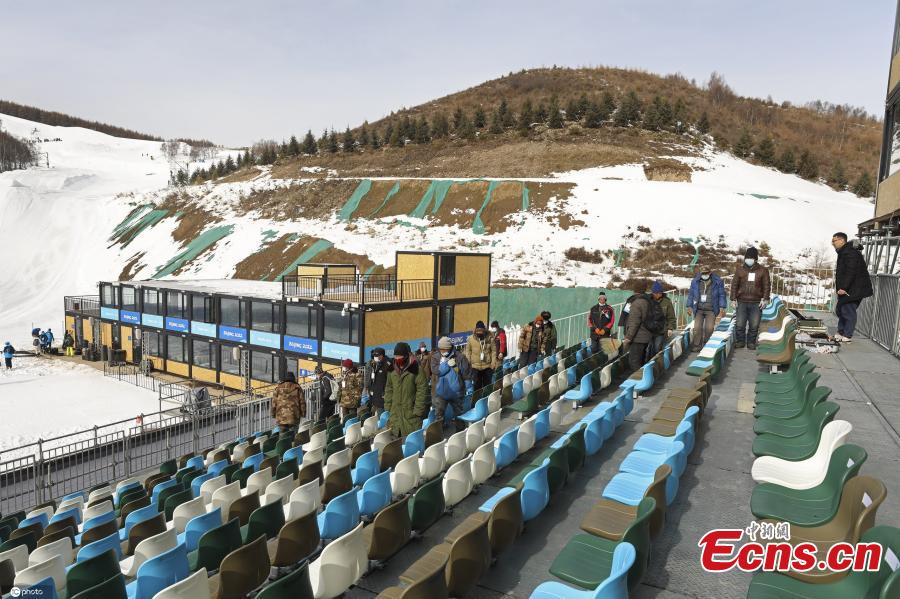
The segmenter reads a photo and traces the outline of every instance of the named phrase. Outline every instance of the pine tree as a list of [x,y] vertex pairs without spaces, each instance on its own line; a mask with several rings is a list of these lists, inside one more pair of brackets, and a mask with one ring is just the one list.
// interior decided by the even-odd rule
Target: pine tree
[[604,119],[603,117],[601,105],[595,102],[590,102],[585,113],[584,121],[587,128],[600,128]]
[[661,125],[661,117],[659,111],[660,98],[657,95],[652,102],[647,107],[642,116],[642,127],[647,130],[654,131],[659,130]]
[[609,91],[605,91],[602,97],[599,105],[600,111],[599,115],[602,121],[608,120],[615,111],[617,107],[614,96]]
[[672,113],[672,125],[676,133],[683,133],[686,129],[686,124],[688,119],[686,106],[681,98],[677,98]]
[[339,148],[338,140],[336,132],[332,128],[328,135],[327,146],[329,153],[334,154],[338,152]]
[[278,155],[282,157],[288,156],[288,144],[283,139],[279,148],[279,153]]
[[462,124],[465,117],[465,113],[461,107],[457,107],[454,112],[452,118],[453,128],[455,132],[459,132]]
[[744,129],[741,134],[741,135],[733,147],[733,151],[734,155],[741,158],[745,158],[749,157],[753,147],[753,139],[748,129]]
[[476,138],[475,131],[476,131],[473,125],[468,116],[463,113],[458,130],[458,135],[462,138],[468,140],[472,140]]
[[673,124],[673,112],[672,107],[667,98],[663,98],[656,96],[654,100],[656,107],[658,117],[659,127],[662,129],[670,129]]
[[775,167],[781,171],[790,174],[796,172],[795,156],[791,148],[785,148],[775,162]]
[[579,109],[577,100],[574,98],[570,98],[566,105],[565,114],[566,120],[575,121],[580,120]]
[[548,115],[547,108],[543,102],[540,102],[535,113],[535,121],[539,123],[543,123],[547,121]]
[[548,127],[555,129],[563,128],[563,117],[560,111],[558,98],[554,95],[550,100],[548,119]]
[[818,163],[808,150],[804,150],[801,154],[800,158],[797,164],[797,174],[805,179],[814,180],[818,178]]
[[420,144],[426,144],[431,142],[431,129],[428,122],[424,116],[420,116],[416,126],[416,142]]
[[403,139],[404,143],[408,139],[415,139],[415,125],[409,115],[405,115],[400,124],[400,133]]
[[486,116],[485,112],[480,105],[474,112],[473,121],[474,127],[479,130],[484,128],[486,124]]
[[582,93],[578,101],[577,106],[577,120],[581,120],[586,113],[591,103],[589,99],[586,94]]
[[523,103],[517,123],[517,129],[522,136],[527,136],[529,133],[531,125],[534,119],[534,112],[531,100],[527,98]]
[[300,154],[300,145],[295,135],[292,135],[288,143],[287,153],[291,156],[296,156]]
[[342,148],[344,152],[349,153],[355,151],[355,145],[356,141],[354,136],[348,125],[342,137]]
[[326,148],[328,143],[328,133],[327,129],[324,129],[318,141],[318,147],[322,149]]
[[872,196],[874,191],[872,180],[868,172],[862,172],[857,180],[854,184],[851,191],[859,197],[868,198]]
[[359,138],[358,142],[360,148],[364,148],[370,145],[370,139],[369,124],[365,120],[360,129]]
[[502,99],[498,109],[501,120],[501,124],[504,129],[511,128],[516,125],[516,119],[506,100]]
[[614,116],[614,125],[624,127],[638,122],[640,118],[641,104],[634,90],[630,90],[625,96],[619,106]]
[[400,126],[392,127],[391,135],[389,141],[390,145],[397,148],[404,147],[405,143],[405,138],[402,132]]
[[697,130],[704,135],[708,134],[710,130],[710,121],[705,110],[701,115],[696,125]]
[[830,185],[839,191],[843,191],[847,188],[848,182],[847,177],[842,162],[838,159],[832,167],[828,177],[828,184]]
[[382,139],[384,144],[391,144],[394,137],[394,132],[395,128],[393,122],[389,121],[386,125],[384,135]]
[[775,148],[773,140],[769,137],[765,137],[758,143],[753,152],[755,157],[764,165],[769,166],[773,166],[775,159]]
[[313,155],[317,154],[318,148],[315,139],[310,129],[304,138],[301,148],[302,153],[308,155]]
[[224,165],[225,171],[229,173],[234,172],[237,168],[231,155],[229,154],[226,159]]
[[377,129],[373,129],[370,140],[370,147],[374,150],[379,149],[382,145],[382,141],[378,135]]
[[499,134],[503,132],[502,119],[499,110],[494,110],[492,114],[489,132],[492,134]]
[[437,139],[447,137],[449,134],[449,121],[446,114],[442,111],[436,114],[433,119],[433,137]]

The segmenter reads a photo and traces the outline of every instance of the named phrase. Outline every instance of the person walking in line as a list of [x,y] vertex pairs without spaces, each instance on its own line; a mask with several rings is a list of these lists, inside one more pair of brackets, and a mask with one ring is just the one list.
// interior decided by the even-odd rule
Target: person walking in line
[[471,366],[473,373],[473,388],[477,390],[492,383],[494,356],[494,342],[488,335],[483,321],[478,321],[475,326],[473,334],[468,337],[464,353]]
[[664,291],[662,281],[656,280],[651,287],[651,295],[654,301],[657,302],[662,311],[665,318],[665,329],[660,333],[653,334],[653,340],[648,351],[648,359],[662,350],[666,342],[671,336],[677,326],[677,319],[673,303]]
[[271,414],[282,432],[286,430],[295,428],[299,423],[301,419],[306,417],[306,403],[302,388],[297,383],[293,372],[288,371],[275,390],[271,406]]
[[652,312],[661,312],[658,305],[650,295],[646,294],[647,284],[643,281],[638,281],[635,285],[635,293],[629,307],[627,322],[623,333],[622,350],[627,352],[628,358],[629,371],[633,372],[643,366],[647,347],[653,341],[653,335],[646,322],[653,318]]
[[429,409],[427,397],[428,384],[419,361],[412,357],[408,343],[402,342],[395,345],[393,362],[387,376],[384,395],[384,408],[389,414],[388,426],[396,437],[404,436],[421,428],[423,420]]
[[735,341],[734,348],[741,348],[746,347],[751,350],[756,350],[758,330],[761,318],[761,310],[769,303],[771,288],[769,270],[758,263],[758,250],[751,246],[746,251],[743,261],[737,266],[732,280],[730,298],[732,302],[736,304],[735,313],[736,324]]
[[13,357],[16,351],[9,341],[6,341],[3,348],[3,356],[6,370],[11,370],[12,368]]
[[543,322],[543,337],[541,341],[541,345],[540,356],[547,357],[555,353],[558,341],[557,330],[551,319],[551,312],[544,310],[541,314]]
[[362,374],[352,360],[346,358],[342,360],[342,376],[339,386],[339,402],[342,417],[355,411],[360,404],[363,386]]
[[601,291],[598,295],[597,303],[592,306],[589,312],[588,319],[588,326],[590,330],[591,348],[592,353],[596,353],[600,351],[601,340],[610,338],[611,332],[615,325],[615,313],[612,307],[607,304],[607,298],[605,292]]
[[528,323],[523,326],[518,340],[519,358],[518,364],[520,368],[530,365],[538,359],[538,355],[542,346],[543,326],[543,320],[542,316],[538,315],[533,322]]
[[498,321],[491,321],[490,330],[494,346],[494,369],[502,369],[504,360],[508,354],[506,331],[500,326]]
[[851,342],[855,329],[857,317],[857,310],[862,300],[873,295],[873,288],[865,260],[860,251],[853,244],[849,242],[846,233],[838,232],[832,236],[832,245],[837,253],[837,261],[835,273],[835,288],[838,296],[835,311],[838,317],[838,325],[837,334],[833,337],[837,342],[846,343]]
[[463,353],[456,351],[449,337],[442,337],[438,342],[438,350],[432,353],[430,367],[432,379],[432,402],[437,420],[443,420],[447,404],[451,404],[453,408],[454,419],[464,412],[463,400],[466,392],[466,381],[472,380],[473,376],[471,365]]
[[316,382],[314,389],[315,398],[317,403],[315,417],[316,422],[323,421],[328,417],[335,413],[336,403],[339,393],[339,389],[333,376],[330,372],[326,372],[321,366],[317,366],[314,371]]
[[377,347],[372,350],[371,359],[366,368],[366,373],[364,379],[365,383],[365,387],[370,403],[374,409],[380,413],[384,408],[384,395],[387,376],[390,369],[390,364],[386,357],[384,348]]
[[690,285],[686,306],[688,314],[694,318],[693,329],[691,335],[691,351],[700,351],[710,337],[716,325],[725,314],[727,300],[722,279],[707,266],[703,266],[695,276]]

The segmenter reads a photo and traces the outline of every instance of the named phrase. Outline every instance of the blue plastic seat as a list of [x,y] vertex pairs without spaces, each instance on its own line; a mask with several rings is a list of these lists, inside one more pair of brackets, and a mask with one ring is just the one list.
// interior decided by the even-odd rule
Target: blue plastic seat
[[327,503],[324,511],[316,516],[321,538],[331,540],[338,538],[351,530],[358,524],[360,519],[359,507],[356,496],[359,490],[353,489],[336,497]]
[[76,506],[72,507],[56,514],[48,520],[50,524],[58,521],[63,520],[71,516],[75,518],[76,524],[82,524],[82,511]]
[[513,385],[512,390],[512,396],[513,402],[519,401],[523,397],[524,393],[524,379],[516,381]]
[[86,499],[87,497],[84,491],[75,491],[77,492],[70,493],[62,497],[59,502],[61,504],[68,500],[78,498]]
[[671,444],[667,453],[662,454],[645,452],[637,450],[630,452],[619,466],[619,471],[646,476],[653,476],[657,468],[673,456],[676,458],[673,466],[672,472],[676,478],[680,478],[684,471],[687,461],[687,454],[685,450],[685,446],[682,442],[678,441]]
[[566,370],[567,388],[574,387],[577,383],[577,375],[575,365]]
[[592,378],[590,373],[583,375],[579,387],[565,392],[562,397],[563,399],[580,403],[587,401],[591,396],[593,392],[592,382]]
[[698,406],[691,406],[686,412],[682,420],[676,428],[676,434],[671,437],[667,437],[651,433],[642,435],[635,443],[633,449],[650,453],[664,454],[669,453],[672,443],[677,441],[685,444],[686,455],[689,455],[693,449],[695,438],[694,428],[696,414],[700,412]]
[[550,496],[547,474],[550,460],[545,458],[542,465],[530,471],[523,479],[523,486],[520,497],[521,508],[523,516],[523,521],[528,521],[539,515],[548,504]]
[[[21,585],[17,587],[20,592],[17,596],[34,597],[39,597],[42,599],[57,599],[58,595],[53,577],[47,577],[31,585]],[[11,593],[3,596],[10,597]]]
[[618,406],[620,413],[616,418],[620,418],[616,424],[616,426],[620,425],[626,416],[630,414],[634,406],[634,388],[630,389],[625,389],[621,390],[614,400],[614,401]]
[[250,456],[244,460],[242,464],[242,468],[252,467],[254,472],[258,471],[261,463],[266,457],[262,452]]
[[130,530],[134,525],[159,515],[159,509],[157,505],[152,502],[150,505],[140,508],[129,513],[126,517],[124,525],[119,531],[119,536],[121,541],[127,540]]
[[664,369],[666,370],[670,369],[672,362],[672,353],[671,346],[667,345],[663,351],[663,361]]
[[637,393],[642,393],[652,388],[654,381],[654,362],[651,361],[642,366],[643,373],[641,378],[634,387],[634,391]]
[[113,533],[108,536],[88,544],[79,549],[76,558],[76,562],[82,562],[88,559],[95,557],[108,550],[113,549],[117,555],[117,559],[121,560],[123,556],[121,548],[121,542],[117,533]]
[[355,423],[360,423],[359,418],[354,416],[346,420],[343,425],[343,432],[346,433],[348,429],[351,425]]
[[585,358],[585,350],[583,349],[579,349],[578,351],[577,349],[575,356],[575,360],[576,364],[582,362]]
[[420,428],[408,434],[404,440],[403,445],[403,453],[404,457],[408,457],[412,455],[422,456],[421,455],[425,448],[424,435],[424,429]]
[[185,467],[187,468],[191,468],[195,470],[204,470],[205,466],[205,459],[201,456],[194,456],[187,461]]
[[388,421],[391,414],[386,410],[381,413],[378,422],[378,429],[382,429],[387,426]]
[[203,483],[217,476],[212,473],[208,472],[195,478],[191,482],[191,486],[192,496],[195,498],[200,496],[200,490]]
[[487,397],[483,397],[477,401],[472,409],[460,415],[459,418],[464,421],[471,424],[485,418],[488,414]]
[[[609,482],[603,490],[602,496],[628,505],[636,506],[642,500],[647,489],[654,481],[654,472],[647,475],[640,475],[627,472],[618,472]],[[679,479],[671,474],[666,479],[666,504],[671,505],[677,495]],[[663,463],[668,464],[674,473],[679,452],[683,451],[683,444],[676,441],[673,445],[673,450]]]
[[303,453],[301,446],[290,447],[283,455],[282,458],[282,462],[292,459],[296,459],[298,464],[302,463]]
[[537,413],[537,417],[535,423],[535,438],[537,442],[549,435],[550,429],[550,408],[548,407]]
[[604,437],[603,442],[612,436],[613,432],[624,419],[624,405],[622,405],[623,400],[616,401],[615,397],[612,402],[602,402],[593,408],[591,412],[582,419],[584,422],[588,422],[592,417],[605,416],[611,425],[608,431],[604,428],[604,432],[608,432],[608,436]]
[[138,481],[133,481],[123,486],[115,491],[114,498],[114,504],[120,507],[120,498],[127,493],[133,490],[141,487],[143,485]]
[[224,459],[213,463],[208,467],[207,472],[208,474],[212,474],[212,477],[216,477],[220,475],[223,470],[230,464],[229,460]]
[[518,455],[518,447],[517,443],[518,427],[514,427],[501,436],[499,442],[495,446],[495,456],[496,466],[498,471],[512,463]]
[[47,513],[42,513],[38,514],[38,515],[23,519],[18,525],[18,528],[23,528],[32,525],[36,523],[40,523],[42,529],[45,529],[48,525],[50,521],[50,518]]
[[613,553],[612,564],[610,575],[594,590],[584,590],[573,588],[555,581],[541,583],[530,595],[530,599],[628,599],[629,595],[627,583],[627,575],[636,560],[636,550],[632,544],[624,541],[616,545]]
[[83,533],[104,523],[116,520],[116,515],[114,511],[109,511],[88,520],[83,524],[81,534],[77,534],[75,537],[75,543],[80,546],[81,543],[81,538]]
[[161,492],[166,489],[174,486],[180,484],[176,479],[172,478],[172,479],[165,481],[154,486],[152,491],[151,498],[151,502],[155,504],[158,500],[158,498]]
[[390,467],[387,470],[368,479],[357,494],[357,500],[360,515],[367,518],[371,518],[385,507],[391,503],[392,495],[392,489],[390,476],[391,472]]
[[503,487],[478,507],[480,511],[490,513],[498,502],[505,497],[515,492],[517,490],[513,487]]
[[184,543],[179,543],[176,547],[146,561],[139,567],[136,580],[126,586],[129,599],[151,599],[160,591],[188,577],[190,573],[186,547]]
[[589,413],[582,421],[588,425],[584,431],[585,449],[587,455],[594,455],[599,451],[605,440],[611,436],[614,428],[612,420],[614,416],[613,412],[609,410],[602,414]]
[[179,543],[184,543],[188,552],[195,551],[198,547],[200,538],[208,531],[218,527],[222,526],[221,508],[217,507],[206,514],[196,516],[189,521],[186,526],[184,532],[179,534],[177,538]]
[[372,450],[358,457],[355,468],[351,472],[352,481],[354,486],[362,486],[366,481],[380,472],[380,466],[378,450]]

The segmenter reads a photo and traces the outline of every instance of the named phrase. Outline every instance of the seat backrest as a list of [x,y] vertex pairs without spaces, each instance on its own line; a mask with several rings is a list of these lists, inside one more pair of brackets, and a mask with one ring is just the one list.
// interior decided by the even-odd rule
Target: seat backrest
[[215,492],[226,485],[226,477],[223,475],[218,475],[202,482],[199,488],[199,495],[203,498],[205,503],[210,503]]
[[531,449],[534,445],[536,437],[536,433],[535,429],[536,423],[536,416],[533,415],[519,425],[517,435],[517,454],[520,455]]
[[862,465],[867,459],[867,451],[859,446],[851,444],[844,444],[836,449],[832,455],[826,475],[822,485],[829,490],[832,497],[839,498],[846,482],[857,474]]
[[404,458],[403,449],[403,439],[394,439],[385,445],[380,452],[380,466],[382,470],[396,466],[397,463]]
[[215,490],[211,498],[211,504],[213,508],[218,507],[222,509],[222,513],[227,517],[231,504],[241,497],[240,482],[234,482],[223,486]]
[[484,439],[493,439],[500,433],[501,414],[501,410],[497,409],[496,411],[490,413],[485,419]]
[[189,552],[197,549],[201,537],[207,532],[215,528],[222,526],[222,521],[221,508],[215,508],[204,514],[196,516],[189,521],[185,527],[184,536],[186,547]]
[[265,468],[251,474],[247,480],[246,490],[248,494],[253,493],[259,493],[264,492],[269,483],[271,483],[273,479],[273,474],[271,469]]
[[445,455],[445,460],[448,465],[452,464],[460,460],[467,454],[466,430],[462,430],[450,436],[447,441]]
[[448,591],[451,596],[460,597],[468,593],[490,566],[491,554],[491,547],[488,532],[489,515],[482,512],[476,511],[454,529],[449,536],[453,539],[451,543],[448,562],[445,571]]
[[289,500],[289,520],[293,520],[312,512],[317,512],[320,505],[320,487],[317,479],[299,486],[292,491]]
[[135,549],[132,567],[132,572],[137,573],[141,565],[145,562],[176,547],[178,543],[177,535],[175,529],[167,529],[167,530],[147,538],[138,543]]
[[615,546],[614,550],[611,570],[609,575],[595,590],[593,594],[593,599],[602,599],[606,597],[628,597],[628,589],[627,574],[634,564],[636,557],[636,550],[629,542],[622,542]]
[[472,457],[471,464],[474,484],[478,485],[483,483],[491,477],[496,472],[496,462],[494,450],[494,444],[492,440],[488,440],[474,450]]
[[54,555],[47,560],[29,567],[17,572],[14,581],[15,587],[22,587],[34,585],[48,577],[52,578],[57,591],[62,591],[66,585],[66,568],[62,558],[58,555]]
[[359,511],[363,516],[371,517],[385,507],[390,503],[393,495],[391,483],[391,469],[367,479],[358,495],[358,501]]
[[0,563],[6,560],[10,560],[13,564],[16,572],[22,570],[29,566],[29,551],[27,545],[19,545],[0,553]]
[[184,532],[186,526],[189,521],[195,517],[206,514],[206,508],[202,497],[197,497],[178,505],[173,511],[173,527],[176,533],[180,533]]
[[484,427],[485,419],[483,418],[470,424],[466,429],[466,439],[467,451],[471,453],[476,448],[482,444],[484,440]]
[[260,507],[260,498],[258,492],[254,492],[243,496],[231,503],[228,512],[228,519],[237,518],[242,526],[248,523],[251,513]]
[[334,539],[344,534],[359,522],[360,518],[359,507],[357,498],[358,490],[352,489],[330,500],[321,516],[320,535],[325,539]]
[[116,521],[116,516],[114,511],[110,510],[90,518],[85,518],[84,523],[82,526],[82,531],[86,531],[96,527],[106,522]]
[[152,599],[211,599],[208,576],[206,568],[201,568],[196,572],[178,582],[163,589],[156,594]]
[[363,535],[363,524],[359,523],[345,534],[325,547],[320,555],[318,571],[322,573],[328,572],[329,576],[323,577],[326,588],[321,596],[334,597],[343,593],[365,573],[368,565],[367,549]]
[[73,562],[73,547],[71,539],[66,537],[45,545],[39,546],[27,556],[29,565],[34,565],[46,560],[55,555],[61,556],[66,567]]
[[199,539],[197,550],[197,567],[204,567],[208,570],[218,570],[222,559],[229,553],[242,545],[242,539],[239,521],[235,518],[215,528],[206,531]]
[[541,513],[549,501],[549,496],[548,471],[550,460],[546,458],[541,465],[533,469],[525,475],[521,492],[521,499],[523,518],[527,522]]
[[188,559],[185,544],[180,542],[177,546],[144,562],[138,570],[134,599],[151,599],[160,591],[188,577],[189,573]]
[[85,508],[83,512],[83,519],[86,523],[93,518],[100,516],[107,513],[113,512],[113,504],[111,499],[100,502],[90,507]]
[[164,512],[166,520],[168,521],[172,519],[174,515],[174,511],[181,505],[193,499],[192,493],[189,488],[173,493],[167,497],[164,506]]
[[326,476],[329,471],[351,465],[350,464],[350,456],[351,450],[346,448],[345,448],[330,455],[326,462]]
[[108,536],[83,546],[78,551],[76,561],[80,562],[93,557],[109,549],[113,549],[116,553],[118,558],[122,558],[121,542],[119,538],[118,531]]

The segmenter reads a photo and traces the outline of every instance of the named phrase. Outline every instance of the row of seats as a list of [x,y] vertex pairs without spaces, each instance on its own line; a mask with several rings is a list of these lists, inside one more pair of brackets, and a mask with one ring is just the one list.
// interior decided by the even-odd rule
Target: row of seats
[[761,572],[754,575],[747,597],[760,598],[788,596],[816,598],[847,597],[900,597],[900,571],[897,557],[900,552],[900,529],[888,526],[875,526],[877,511],[888,495],[883,481],[857,473],[868,457],[864,448],[846,442],[853,428],[848,421],[834,419],[839,406],[827,400],[831,389],[817,386],[819,375],[809,353],[794,347],[795,320],[778,297],[764,310],[763,323],[766,330],[760,334],[757,360],[775,369],[757,376],[753,452],[757,457],[750,472],[757,485],[751,494],[751,512],[764,524],[790,523],[790,544],[809,543],[815,544],[817,561],[823,562],[831,547],[837,543],[877,542],[883,546],[881,566],[876,572],[834,571],[816,567],[809,571]]
[[[695,447],[696,429],[709,397],[712,374],[706,371],[692,388],[670,390],[654,417],[603,491],[600,499],[582,521],[581,528],[587,533],[575,535],[559,553],[550,568],[551,574],[584,590],[575,589],[559,582],[544,582],[532,594],[533,599],[547,599],[551,597],[582,597],[625,598],[639,583],[649,563],[651,539],[657,536],[664,525],[666,508],[674,500],[678,490],[678,482],[686,467],[688,457]],[[724,319],[707,345],[710,349],[727,342],[734,331],[730,320]],[[673,357],[683,355],[687,337],[679,334],[661,353],[672,352]],[[630,379],[621,387],[635,389],[635,379]],[[672,365],[672,361],[663,359],[661,363],[664,368]],[[648,363],[647,371],[654,366],[657,356]]]

